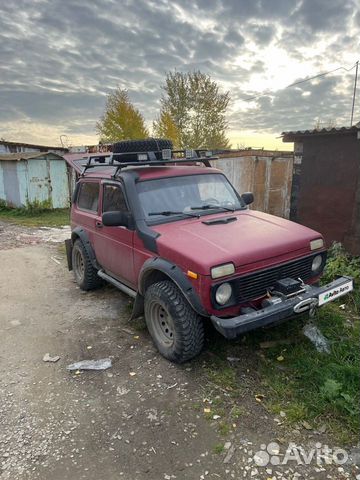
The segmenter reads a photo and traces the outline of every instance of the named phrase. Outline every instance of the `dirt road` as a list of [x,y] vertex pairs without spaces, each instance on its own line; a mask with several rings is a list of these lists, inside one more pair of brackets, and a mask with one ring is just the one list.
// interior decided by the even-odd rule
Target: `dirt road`
[[[58,245],[48,241],[48,236],[3,224],[0,232],[1,298],[0,321],[1,346],[0,407],[0,478],[4,480],[32,479],[51,480],[175,479],[230,478],[353,478],[347,472],[330,476],[328,470],[324,473],[303,469],[300,476],[295,469],[257,468],[251,461],[255,444],[267,443],[279,433],[260,405],[255,404],[246,421],[239,425],[238,433],[220,437],[212,423],[204,417],[202,405],[204,394],[201,385],[201,370],[195,369],[191,363],[181,366],[170,364],[156,352],[146,330],[137,330],[127,322],[129,315],[128,298],[110,286],[88,294],[81,292],[74,283]],[[72,373],[65,370],[68,364],[85,359],[99,359],[106,357],[112,358],[113,367],[105,371]],[[45,363],[42,357],[47,353],[61,357],[57,363]],[[225,448],[219,453],[217,445],[225,443]]]

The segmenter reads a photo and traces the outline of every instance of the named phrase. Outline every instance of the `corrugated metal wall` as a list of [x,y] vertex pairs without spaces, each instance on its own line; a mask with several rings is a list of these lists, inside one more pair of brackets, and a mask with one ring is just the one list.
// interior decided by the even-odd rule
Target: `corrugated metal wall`
[[34,159],[15,161],[0,161],[0,199],[4,200],[10,205],[16,207],[26,206],[28,203],[41,202],[51,202],[52,208],[65,208],[69,206],[69,188],[67,170],[67,165],[65,160],[51,158],[51,154]]
[[243,193],[247,191],[253,192],[255,200],[251,208],[282,217],[289,218],[290,208],[290,197],[292,176],[293,158],[292,152],[256,151],[249,150],[236,153],[232,153],[221,155],[219,159],[212,162],[213,166],[222,170],[229,179],[239,193]]

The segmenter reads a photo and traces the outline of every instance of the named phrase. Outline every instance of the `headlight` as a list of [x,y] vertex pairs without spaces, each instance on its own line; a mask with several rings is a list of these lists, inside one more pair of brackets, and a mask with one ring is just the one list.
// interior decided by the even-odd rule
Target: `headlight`
[[310,249],[313,250],[321,248],[324,246],[324,242],[322,238],[310,241]]
[[222,283],[217,289],[215,295],[216,302],[220,305],[222,305],[226,304],[229,300],[232,294],[232,289],[230,284],[228,283]]
[[317,255],[313,258],[312,265],[312,271],[315,273],[319,271],[321,267],[322,263],[323,260],[321,255]]
[[235,268],[233,263],[228,263],[220,266],[215,267],[211,268],[211,277],[214,279],[223,277],[229,275],[233,274],[235,272]]

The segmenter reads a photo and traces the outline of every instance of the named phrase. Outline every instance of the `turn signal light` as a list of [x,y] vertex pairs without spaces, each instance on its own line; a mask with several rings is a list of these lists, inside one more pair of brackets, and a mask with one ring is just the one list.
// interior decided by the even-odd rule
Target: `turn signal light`
[[191,278],[196,279],[198,278],[198,274],[189,270],[187,272],[187,276]]

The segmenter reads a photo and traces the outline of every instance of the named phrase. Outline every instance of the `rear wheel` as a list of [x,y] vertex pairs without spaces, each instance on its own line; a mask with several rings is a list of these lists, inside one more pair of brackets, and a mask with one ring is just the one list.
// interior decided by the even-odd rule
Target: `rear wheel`
[[149,287],[145,294],[145,318],[147,326],[154,342],[160,353],[169,360],[178,363],[182,363],[194,357],[200,353],[204,344],[204,330],[201,317],[194,311],[175,284],[170,281],[164,281],[153,284]]
[[77,239],[74,244],[72,250],[72,263],[75,279],[80,288],[85,291],[90,290],[97,288],[103,284],[102,280],[97,274],[97,270],[93,267],[89,256],[81,240]]

